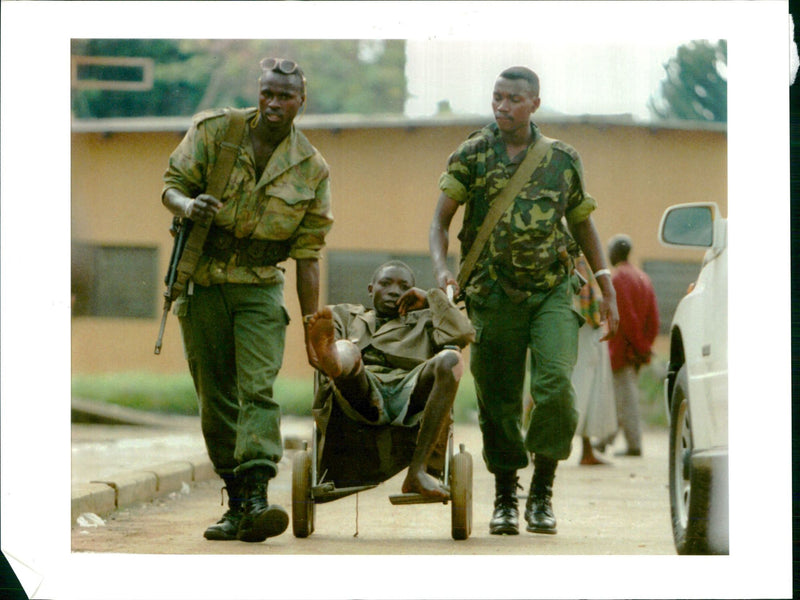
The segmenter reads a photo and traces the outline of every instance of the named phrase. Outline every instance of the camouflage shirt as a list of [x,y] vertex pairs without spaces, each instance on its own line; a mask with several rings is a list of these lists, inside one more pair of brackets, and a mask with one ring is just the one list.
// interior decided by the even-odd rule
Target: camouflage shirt
[[[596,207],[596,201],[583,190],[581,161],[576,151],[563,142],[554,141],[536,170],[500,219],[481,253],[466,289],[467,295],[486,295],[497,282],[513,295],[527,297],[531,292],[551,289],[564,278],[566,271],[559,257],[558,248],[564,245],[571,254],[577,254],[577,244],[569,235],[566,225],[584,221]],[[449,158],[447,169],[439,178],[439,187],[448,197],[466,206],[460,235],[462,260],[466,256],[488,211],[492,200],[506,184],[540,135],[538,127],[531,122],[532,140],[528,149],[512,159],[508,156],[497,125],[493,123],[470,135]]]
[[[240,149],[222,198],[223,206],[214,218],[214,224],[240,238],[286,241],[290,243],[290,256],[295,259],[318,258],[325,243],[325,236],[333,224],[328,166],[321,154],[314,148],[303,134],[292,127],[290,134],[275,148],[260,178],[256,178],[254,153],[246,125]],[[190,129],[170,157],[162,195],[169,188],[175,188],[191,198],[203,193],[226,133],[229,113],[226,109],[215,109],[197,114]],[[227,263],[204,255],[200,259],[192,279],[202,285],[221,283],[275,283],[283,280],[282,270],[275,266],[239,266],[234,255]],[[248,122],[256,113],[256,108],[249,108],[246,114]]]

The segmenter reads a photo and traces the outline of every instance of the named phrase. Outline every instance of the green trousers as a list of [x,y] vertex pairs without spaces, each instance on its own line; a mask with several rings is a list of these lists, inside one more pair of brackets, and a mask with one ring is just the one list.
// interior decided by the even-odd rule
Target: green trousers
[[[483,457],[489,471],[493,473],[526,468],[529,453],[538,454],[557,460],[564,460],[570,455],[571,443],[578,421],[578,414],[574,407],[575,395],[571,382],[571,375],[577,359],[578,330],[584,319],[573,309],[574,284],[568,278],[548,292],[536,292],[523,302],[513,303],[499,285],[486,297],[468,297],[468,313],[476,330],[476,341],[470,347],[470,366],[475,382],[479,412],[479,421],[483,437]],[[521,426],[526,359],[530,355],[530,391],[534,404],[527,431],[523,440]]]
[[202,431],[209,456],[216,472],[223,477],[241,473],[252,468],[266,469],[268,478],[275,475],[283,452],[280,428],[280,408],[273,398],[273,385],[282,363],[288,315],[284,305],[282,284],[266,286],[231,284],[206,286],[194,285],[193,295],[181,297],[177,309],[180,321],[186,356],[199,400]]

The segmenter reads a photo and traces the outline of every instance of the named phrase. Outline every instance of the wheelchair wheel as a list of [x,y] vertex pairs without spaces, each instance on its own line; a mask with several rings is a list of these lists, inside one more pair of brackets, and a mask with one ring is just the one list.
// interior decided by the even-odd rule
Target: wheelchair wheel
[[310,535],[314,530],[315,505],[311,493],[311,464],[312,458],[309,451],[299,451],[294,454],[292,465],[292,524],[294,537],[304,538]]
[[451,498],[451,512],[452,538],[456,540],[464,540],[468,538],[471,532],[472,522],[472,484],[473,474],[471,453],[465,452],[462,444],[459,452],[452,457],[450,490]]

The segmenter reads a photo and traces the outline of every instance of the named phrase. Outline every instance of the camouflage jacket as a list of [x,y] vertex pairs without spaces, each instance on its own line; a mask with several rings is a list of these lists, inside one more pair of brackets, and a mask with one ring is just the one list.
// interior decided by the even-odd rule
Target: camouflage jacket
[[[564,245],[573,256],[578,252],[577,244],[569,234],[566,225],[584,221],[596,207],[596,201],[584,191],[581,159],[576,151],[564,142],[555,141],[536,170],[497,224],[481,254],[466,289],[467,295],[486,295],[497,282],[509,291],[520,292],[526,296],[535,291],[548,290],[562,281],[567,271],[559,257],[558,248]],[[496,124],[491,124],[472,134],[450,157],[446,171],[439,178],[439,188],[448,196],[465,207],[463,225],[459,235],[462,259],[467,254],[488,211],[492,200],[506,184],[527,153],[523,152],[512,160],[508,156]],[[531,122],[532,138],[530,149],[541,134],[537,126]]]
[[[239,152],[222,198],[223,206],[214,218],[214,224],[240,238],[286,241],[290,244],[290,256],[295,259],[318,258],[325,243],[325,236],[333,224],[328,166],[321,154],[313,147],[304,135],[293,127],[273,152],[260,178],[256,179],[254,152],[246,126]],[[204,192],[207,180],[217,159],[227,127],[229,113],[225,108],[201,112],[195,116],[191,127],[170,157],[162,194],[169,188],[175,188],[192,198]],[[227,263],[203,255],[193,276],[196,283],[207,285],[218,283],[275,283],[283,280],[282,270],[275,266],[237,266],[234,256]],[[247,110],[248,122],[256,113],[256,108]]]

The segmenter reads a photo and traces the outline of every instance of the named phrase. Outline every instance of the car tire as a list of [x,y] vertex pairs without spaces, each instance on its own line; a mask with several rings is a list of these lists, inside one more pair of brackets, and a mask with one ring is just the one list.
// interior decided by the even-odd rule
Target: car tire
[[694,448],[692,438],[691,419],[686,368],[682,366],[678,373],[672,393],[669,447],[669,480],[671,515],[674,542],[678,555],[710,554],[709,535],[710,490],[711,474],[710,469],[700,469],[693,467],[691,459]]

